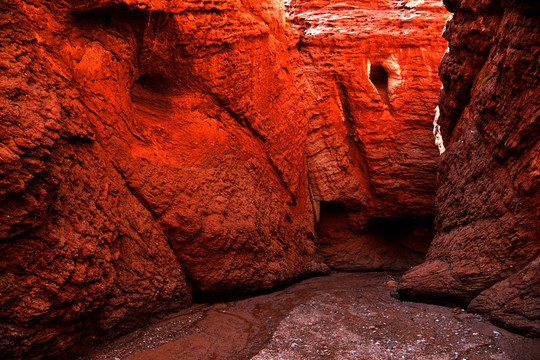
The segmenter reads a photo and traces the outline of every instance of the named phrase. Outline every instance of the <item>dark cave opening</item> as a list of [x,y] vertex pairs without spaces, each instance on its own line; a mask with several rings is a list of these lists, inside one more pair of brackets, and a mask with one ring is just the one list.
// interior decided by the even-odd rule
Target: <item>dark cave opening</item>
[[366,214],[365,209],[357,209],[338,202],[320,202],[320,216],[317,229],[320,245],[320,251],[328,265],[335,270],[350,271],[399,270],[405,270],[424,261],[425,255],[434,236],[434,228],[433,217],[401,217],[397,216],[381,217],[372,217]]
[[378,89],[381,88],[387,91],[388,87],[388,74],[387,72],[382,65],[378,64],[373,64],[371,67],[369,76],[371,81]]
[[399,245],[413,252],[425,255],[434,236],[434,221],[433,217],[413,219],[415,218],[393,217],[382,217],[380,218],[374,218],[371,220],[372,228],[381,233],[386,239],[394,239],[398,241]]
[[380,64],[372,64],[369,70],[369,78],[371,82],[377,89],[383,101],[390,107],[389,90],[389,77],[388,73],[384,67]]
[[135,82],[131,90],[131,100],[136,113],[139,114],[141,119],[148,118],[154,118],[160,120],[169,118],[172,111],[172,105],[170,93],[172,92],[171,87],[165,79],[160,75],[152,75],[146,74],[139,77]]
[[132,91],[133,96],[133,89],[137,89],[138,87],[142,87],[148,91],[152,91],[161,94],[169,94],[173,90],[172,87],[166,79],[162,75],[158,74],[142,74],[135,82]]

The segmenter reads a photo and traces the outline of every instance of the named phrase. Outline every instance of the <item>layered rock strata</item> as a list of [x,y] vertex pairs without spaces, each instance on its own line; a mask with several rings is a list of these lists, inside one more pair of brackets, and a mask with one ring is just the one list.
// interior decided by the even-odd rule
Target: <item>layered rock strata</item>
[[427,300],[454,301],[469,305],[469,309],[485,314],[493,321],[516,331],[535,336],[540,335],[540,212],[540,170],[538,160],[540,156],[540,70],[538,66],[540,55],[540,30],[539,5],[522,1],[490,1],[446,0],[445,5],[455,14],[446,26],[444,37],[449,41],[449,50],[441,61],[440,74],[444,86],[439,99],[440,116],[439,121],[446,148],[439,171],[437,201],[436,236],[429,251],[426,262],[406,273],[398,286],[404,296]]
[[409,2],[356,0],[343,2],[291,0],[287,2],[293,27],[302,33],[299,49],[304,59],[306,74],[315,97],[315,105],[310,114],[306,148],[311,194],[320,208],[318,232],[322,253],[330,267],[347,270],[406,269],[421,261],[433,236],[432,221],[435,212],[434,199],[438,155],[430,130],[440,84],[437,72],[438,64],[448,44],[440,36],[447,14],[442,3],[435,1]]

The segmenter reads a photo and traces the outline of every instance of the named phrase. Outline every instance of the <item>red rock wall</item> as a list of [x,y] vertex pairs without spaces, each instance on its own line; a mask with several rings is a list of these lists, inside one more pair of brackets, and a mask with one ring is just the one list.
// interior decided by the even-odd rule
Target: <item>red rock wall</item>
[[449,43],[449,51],[442,60],[440,72],[444,87],[439,99],[440,115],[439,121],[447,150],[443,156],[438,178],[436,236],[429,251],[426,262],[405,274],[398,288],[403,295],[421,299],[447,301],[451,299],[469,305],[469,309],[485,314],[493,321],[516,331],[535,336],[540,335],[540,218],[539,214],[540,194],[539,188],[540,122],[540,71],[537,64],[540,54],[540,29],[539,6],[525,1],[445,1],[447,8],[455,14],[447,24],[444,35]]
[[153,221],[152,216],[128,189],[110,160],[109,153],[97,140],[88,117],[90,113],[80,101],[84,91],[82,85],[76,85],[73,60],[57,49],[68,44],[67,31],[72,25],[60,24],[58,19],[69,15],[68,4],[59,4],[52,8],[37,4],[7,1],[0,4],[1,31],[1,50],[0,161],[0,358],[19,357],[24,353],[54,358],[63,354],[64,350],[82,341],[81,334],[85,333],[88,338],[96,334],[130,327],[154,313],[190,304],[190,297],[181,266],[168,244],[163,230]]
[[111,335],[144,321],[150,315],[190,304],[191,290],[208,293],[238,292],[272,287],[285,281],[325,270],[316,253],[313,210],[309,200],[304,153],[307,119],[302,101],[303,83],[300,58],[286,32],[282,5],[272,2],[109,1],[43,2],[9,0],[0,4],[1,33],[0,120],[0,357],[34,356],[55,358],[74,345],[105,333]]
[[287,19],[281,1],[195,1],[123,0],[61,1],[7,0],[0,4],[0,222],[0,357],[69,357],[71,348],[91,342],[94,337],[111,336],[145,322],[151,315],[190,305],[192,292],[208,296],[269,288],[296,278],[327,271],[318,252],[319,241],[327,262],[338,268],[403,268],[420,259],[424,244],[417,240],[430,238],[429,220],[433,215],[434,172],[438,159],[431,135],[431,117],[437,88],[436,65],[445,45],[437,36],[445,14],[433,1],[413,9],[387,1],[351,1],[350,5],[329,6],[328,2],[305,2],[306,9]]
[[308,141],[306,147],[311,192],[314,200],[320,205],[320,221],[318,231],[322,252],[331,267],[348,270],[405,269],[420,262],[432,238],[432,218],[435,211],[434,200],[436,172],[439,157],[431,132],[434,111],[440,86],[437,67],[448,44],[440,36],[447,14],[442,3],[435,1],[426,1],[415,5],[383,0],[377,1],[354,0],[345,2],[292,0],[287,3],[293,27],[303,34],[299,47],[304,59],[308,79],[315,98],[308,125]]

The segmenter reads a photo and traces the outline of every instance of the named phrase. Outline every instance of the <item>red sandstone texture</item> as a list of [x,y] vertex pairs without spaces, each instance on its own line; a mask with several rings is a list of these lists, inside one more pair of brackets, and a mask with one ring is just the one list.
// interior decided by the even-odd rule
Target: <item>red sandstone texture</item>
[[432,301],[437,298],[443,301],[452,299],[469,305],[469,309],[485,314],[493,321],[516,331],[535,336],[540,335],[540,169],[539,165],[540,151],[540,70],[537,65],[540,54],[540,7],[529,2],[466,1],[444,1],[454,16],[447,24],[444,35],[449,43],[449,51],[442,60],[440,74],[444,87],[439,99],[440,115],[439,121],[447,150],[443,156],[438,178],[436,236],[429,251],[426,262],[405,274],[399,285],[402,295]]
[[406,269],[421,261],[433,236],[431,229],[435,209],[434,202],[436,172],[439,156],[430,131],[440,85],[437,73],[438,64],[447,46],[446,41],[440,36],[447,14],[442,3],[435,1],[411,2],[354,0],[343,2],[290,0],[288,5],[293,27],[302,32],[299,48],[305,63],[305,71],[315,98],[315,105],[309,117],[306,149],[311,193],[320,209],[318,232],[322,253],[330,267],[347,270]]
[[[430,235],[430,219],[433,215],[433,184],[437,155],[430,133],[434,95],[439,87],[434,71],[445,44],[437,39],[445,12],[432,1],[416,8],[389,1],[351,2],[343,7],[307,1],[293,16],[286,16],[280,1],[194,1],[124,0],[62,1],[6,0],[0,4],[0,298],[0,358],[55,358],[69,355],[71,347],[135,327],[157,313],[190,305],[192,292],[208,295],[267,289],[293,279],[328,271],[318,251],[318,241],[326,262],[337,268],[404,268],[419,260]],[[334,33],[315,20],[318,16],[337,29]]]
[[304,153],[307,123],[302,97],[305,81],[301,74],[301,59],[287,33],[292,30],[285,26],[283,6],[271,1],[75,1],[8,1],[0,3],[1,40],[0,117],[0,357],[58,357],[72,346],[106,332],[111,335],[145,320],[150,315],[189,304],[192,290],[206,293],[262,289],[325,270],[316,252],[313,211],[309,197]]

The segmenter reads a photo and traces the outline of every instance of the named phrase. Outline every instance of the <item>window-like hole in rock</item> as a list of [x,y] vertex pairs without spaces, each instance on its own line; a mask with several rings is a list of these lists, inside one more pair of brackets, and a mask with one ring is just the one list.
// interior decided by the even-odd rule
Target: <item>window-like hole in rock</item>
[[371,67],[369,76],[371,81],[378,89],[381,88],[385,89],[387,92],[388,86],[388,74],[382,65],[378,64],[373,64]]
[[369,78],[372,83],[377,89],[383,101],[388,105],[390,105],[388,90],[388,81],[389,77],[387,72],[384,67],[380,64],[373,64],[370,69],[369,74]]

